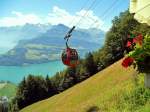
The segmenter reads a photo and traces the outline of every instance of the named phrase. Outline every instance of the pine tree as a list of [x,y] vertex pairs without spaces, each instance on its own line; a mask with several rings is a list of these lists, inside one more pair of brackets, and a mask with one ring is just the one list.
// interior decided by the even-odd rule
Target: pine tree
[[52,83],[52,81],[50,79],[48,75],[47,75],[45,79],[46,83],[47,91],[47,96],[49,97],[55,94],[56,94],[56,89]]
[[94,62],[93,56],[91,52],[89,52],[86,56],[85,62],[84,65],[86,67],[86,71],[89,73],[91,74],[89,75],[92,75],[96,73],[97,71],[97,67],[95,63]]

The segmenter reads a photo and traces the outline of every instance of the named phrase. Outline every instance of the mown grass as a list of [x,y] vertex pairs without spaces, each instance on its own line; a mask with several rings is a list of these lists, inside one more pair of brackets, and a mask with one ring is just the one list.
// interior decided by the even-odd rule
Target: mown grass
[[[134,111],[132,112],[139,111],[147,110],[149,109],[149,105],[147,100],[143,102],[147,105],[143,105],[133,102],[138,99],[131,98],[137,95],[136,93],[140,84],[138,83],[143,83],[143,78],[138,79],[138,82],[137,80],[136,73],[133,68],[124,69],[121,65],[121,62],[119,61],[88,79],[63,92],[48,99],[38,102],[23,109],[21,112],[127,112]],[[145,89],[143,85],[140,87]],[[135,106],[130,104],[135,103]],[[143,98],[139,97],[141,98],[139,101]]]
[[6,83],[0,90],[0,96],[7,96],[9,98],[14,97],[16,93],[16,85],[15,85],[11,83]]

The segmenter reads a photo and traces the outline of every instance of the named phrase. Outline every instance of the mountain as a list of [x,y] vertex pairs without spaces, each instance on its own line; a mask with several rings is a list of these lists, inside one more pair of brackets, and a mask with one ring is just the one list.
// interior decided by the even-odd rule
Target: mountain
[[91,40],[95,42],[98,42],[98,44],[101,40],[103,42],[105,38],[99,38],[101,37],[105,37],[105,32],[100,29],[92,28],[88,29],[84,30],[86,29],[80,29],[81,31],[89,33],[91,36],[91,37],[95,37],[90,39]]
[[[19,112],[131,112],[130,109],[135,112],[135,110],[131,107],[133,106],[133,101],[131,100],[132,102],[128,102],[129,99],[127,99],[129,95],[131,95],[131,97],[137,97],[138,99],[138,95],[136,96],[132,96],[134,95],[132,91],[135,88],[139,88],[134,85],[134,82],[133,77],[135,72],[132,68],[124,69],[121,65],[122,60],[118,61],[120,62],[115,63],[84,81],[72,87],[57,95],[51,97],[45,100],[40,101],[24,108]],[[142,94],[142,93],[141,89],[136,93]],[[139,110],[144,107],[142,106],[138,108],[136,107]],[[124,98],[123,94],[127,95],[125,97],[126,99],[122,99]],[[146,112],[144,111],[136,111],[138,112]],[[143,99],[144,100],[144,96],[141,96]],[[141,102],[138,103],[141,104]],[[127,93],[129,94],[124,94]],[[149,106],[148,104],[147,107]],[[150,111],[145,111],[148,112]]]
[[[37,36],[34,38],[32,38],[24,40],[24,39],[19,41],[17,45],[6,53],[0,56],[0,65],[25,65],[37,63],[43,63],[55,60],[59,60],[62,50],[65,49],[65,42],[64,37],[66,33],[67,32],[68,32],[70,28],[62,24],[57,24],[59,25],[54,25],[49,28],[45,33],[41,33]],[[71,45],[71,47],[76,48],[79,52],[79,53],[82,58],[85,54],[87,52],[95,50],[101,47],[102,46],[104,41],[100,41],[100,39],[103,39],[105,33],[100,30],[98,31],[99,37],[94,36],[97,34],[91,33],[89,30],[85,30],[76,29],[72,34],[72,36],[69,42],[69,45]],[[25,29],[27,29],[28,25],[26,25]],[[32,30],[33,28],[35,26],[32,26]],[[37,29],[35,28],[34,28],[35,30]]]
[[40,24],[28,24],[28,23],[22,26],[18,26],[6,27],[0,27],[0,38],[1,36],[0,47],[1,51],[0,53],[3,53],[9,49],[10,49],[15,46],[18,42],[20,40],[27,39],[31,39],[41,34],[42,33],[43,33],[52,26],[49,24],[44,24],[46,25]]

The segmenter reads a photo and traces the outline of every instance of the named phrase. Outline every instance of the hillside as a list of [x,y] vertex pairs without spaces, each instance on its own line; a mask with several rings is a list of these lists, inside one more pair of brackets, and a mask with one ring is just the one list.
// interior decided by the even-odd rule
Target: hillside
[[[117,112],[116,111],[117,105],[118,104],[121,98],[123,93],[129,92],[133,89],[134,85],[133,83],[133,79],[135,72],[132,68],[125,69],[121,66],[121,62],[119,61],[100,72],[88,79],[63,92],[48,99],[39,102],[27,107],[20,111],[23,112],[92,112],[92,109],[104,111],[108,112],[113,111]],[[147,108],[148,110],[148,105]]]
[[0,83],[0,97],[3,96],[7,96],[9,98],[13,97],[14,95],[15,97],[16,89],[16,85],[15,85],[11,83]]

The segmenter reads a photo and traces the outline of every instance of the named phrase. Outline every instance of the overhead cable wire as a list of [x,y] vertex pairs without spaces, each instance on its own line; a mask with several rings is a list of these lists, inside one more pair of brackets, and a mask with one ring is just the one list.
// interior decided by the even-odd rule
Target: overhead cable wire
[[[95,5],[98,5],[94,7],[93,10],[99,5],[101,4],[103,0],[100,1],[100,2]],[[96,19],[93,19],[93,18],[89,16],[90,17],[86,18],[94,21]],[[87,16],[88,16],[88,15],[87,14]]]
[[85,15],[81,16],[79,20],[76,24],[76,26],[79,25],[83,17],[84,18],[86,15],[87,17],[87,13],[88,14],[90,9],[95,5],[97,4],[94,4],[98,1],[96,0],[94,0],[90,6],[89,6],[87,10],[84,14]]
[[150,6],[150,3],[148,4],[137,11],[134,13],[137,13],[141,11],[149,6]]
[[[104,20],[109,17],[106,15],[109,15],[112,11],[110,10],[114,10],[114,8],[116,8],[119,4],[120,6],[120,2],[122,3],[122,1],[120,0],[121,1],[118,0],[119,2],[118,2],[108,11],[109,12],[105,14],[102,18],[102,20]],[[101,26],[99,25],[99,24],[95,26],[97,27]],[[102,26],[104,25],[103,23]],[[118,3],[118,4],[117,5],[117,3]],[[117,9],[115,9],[115,10],[116,10]]]
[[[108,12],[113,8],[118,1],[119,0],[114,0],[114,1],[103,13],[99,16],[97,17],[101,18],[102,17],[103,18],[107,13]],[[98,22],[100,20],[95,20],[90,26],[89,28],[91,28],[94,24]]]
[[[143,10],[149,6],[150,6],[150,3],[148,4],[137,11],[134,13],[138,13]],[[150,16],[147,17],[150,18]]]
[[[82,5],[83,6],[79,9],[82,10],[84,9],[84,5],[85,7],[90,0],[87,1],[85,0],[86,2]],[[76,18],[76,16],[74,16],[70,23],[69,24],[69,25],[73,24],[73,23]],[[71,37],[71,35],[72,34],[68,33],[65,35],[65,39],[67,37]],[[75,27],[74,24],[72,28],[74,31]],[[68,41],[68,40],[67,39],[67,41]]]
[[[86,6],[90,0],[86,1],[88,0],[85,0],[85,1],[81,8],[80,7],[80,11],[84,9],[85,9]],[[76,16],[74,16],[69,25],[72,25],[74,21],[76,18]]]
[[[143,10],[149,6],[150,6],[150,3],[146,5],[134,13],[137,13]],[[107,14],[102,18],[105,19]],[[150,17],[149,15],[148,19]],[[98,24],[97,27],[99,26]],[[118,5],[119,5],[119,4],[118,3]],[[110,13],[110,12],[109,11],[109,13]]]

